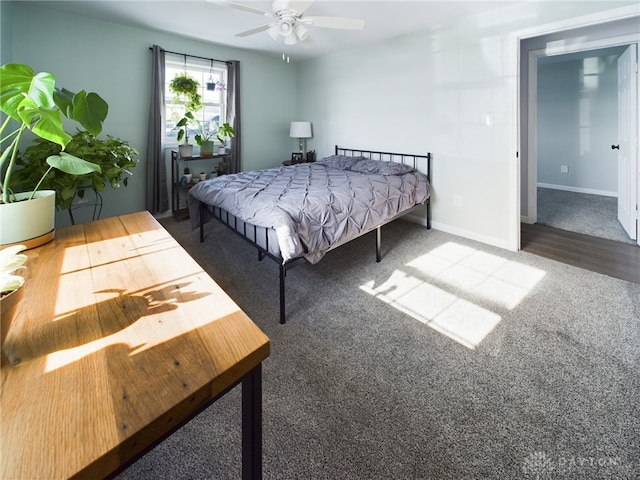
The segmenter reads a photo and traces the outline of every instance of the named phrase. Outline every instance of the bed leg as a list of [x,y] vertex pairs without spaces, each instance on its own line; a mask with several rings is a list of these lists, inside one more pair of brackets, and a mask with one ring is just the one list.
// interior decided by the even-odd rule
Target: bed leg
[[201,201],[199,205],[199,227],[200,243],[203,243],[204,239],[204,217],[206,209],[206,208],[205,204]]
[[427,202],[427,229],[431,229],[431,209],[430,198]]
[[379,225],[376,229],[376,261],[378,264],[381,260],[381,254],[380,250],[381,244],[381,228]]
[[286,266],[280,262],[279,271],[279,284],[280,318],[280,324],[286,324],[285,311],[285,286]]

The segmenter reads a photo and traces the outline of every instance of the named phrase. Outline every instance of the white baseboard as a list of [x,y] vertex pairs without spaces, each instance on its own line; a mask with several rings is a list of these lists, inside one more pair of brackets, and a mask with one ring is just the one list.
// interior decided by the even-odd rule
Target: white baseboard
[[541,183],[537,183],[538,187],[572,192],[589,194],[605,196],[612,197],[618,197],[618,192],[604,191],[600,190],[577,187],[568,186],[551,184]]
[[500,239],[493,237],[482,235],[462,229],[438,222],[432,221],[432,228],[438,230],[455,235],[496,247],[508,250],[513,251],[508,241],[509,240]]
[[[508,241],[487,236],[482,235],[442,223],[433,221],[431,223],[433,229],[441,231],[493,246],[509,250],[513,250],[510,246]],[[402,218],[415,223],[419,224],[427,228],[426,218],[407,214]]]

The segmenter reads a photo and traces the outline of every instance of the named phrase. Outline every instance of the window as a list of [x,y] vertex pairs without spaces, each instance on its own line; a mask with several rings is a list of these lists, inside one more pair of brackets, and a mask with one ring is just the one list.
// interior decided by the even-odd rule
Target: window
[[[186,112],[185,100],[176,97],[169,87],[171,80],[177,75],[185,72],[199,83],[200,93],[202,100],[202,109],[190,112],[200,121],[205,130],[208,130],[215,134],[219,125],[226,120],[226,98],[227,68],[226,64],[187,56],[167,54],[165,61],[165,126],[164,143],[169,146],[177,145],[177,137],[178,131],[174,128]],[[197,131],[190,125],[189,133],[190,143]]]

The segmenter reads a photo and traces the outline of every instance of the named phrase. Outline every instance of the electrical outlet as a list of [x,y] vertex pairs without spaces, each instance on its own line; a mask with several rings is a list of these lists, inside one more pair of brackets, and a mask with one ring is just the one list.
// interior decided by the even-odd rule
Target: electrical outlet
[[560,173],[568,173],[568,165],[561,165],[560,169]]
[[462,205],[462,196],[458,194],[454,194],[453,199],[453,205],[456,207],[461,207]]

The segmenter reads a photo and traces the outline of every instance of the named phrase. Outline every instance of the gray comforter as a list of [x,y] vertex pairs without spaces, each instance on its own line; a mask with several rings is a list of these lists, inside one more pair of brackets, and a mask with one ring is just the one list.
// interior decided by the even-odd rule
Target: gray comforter
[[281,256],[285,262],[301,256],[311,263],[316,263],[333,247],[357,237],[416,205],[424,203],[430,194],[427,176],[403,164],[372,160],[361,157],[348,157],[335,155],[314,163],[304,163],[291,166],[226,175],[198,183],[189,191],[188,202],[193,229],[199,224],[199,201],[221,208],[250,224],[276,230]]

